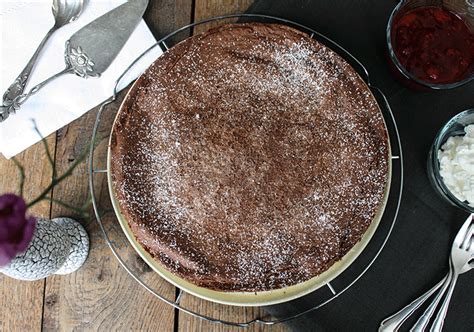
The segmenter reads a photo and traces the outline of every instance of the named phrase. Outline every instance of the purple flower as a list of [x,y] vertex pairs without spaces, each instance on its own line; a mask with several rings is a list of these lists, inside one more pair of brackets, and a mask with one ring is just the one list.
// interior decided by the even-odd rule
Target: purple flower
[[26,203],[22,197],[12,194],[5,194],[0,196],[0,266],[7,265],[16,255],[25,251],[30,243],[36,226],[36,220],[33,216],[27,217],[26,214]]

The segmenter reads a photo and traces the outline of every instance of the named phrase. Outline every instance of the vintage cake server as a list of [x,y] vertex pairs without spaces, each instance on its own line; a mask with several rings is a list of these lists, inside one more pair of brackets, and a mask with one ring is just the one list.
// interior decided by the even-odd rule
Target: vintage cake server
[[57,30],[78,18],[82,12],[84,5],[84,0],[53,0],[52,10],[55,22],[52,28],[48,31],[43,39],[40,43],[32,57],[19,75],[3,95],[3,106],[7,106],[11,105],[16,97],[22,94],[29,79],[34,66],[36,63],[40,53],[46,43],[53,33]]
[[140,21],[148,4],[148,0],[131,0],[108,12],[90,23],[72,35],[66,43],[65,52],[65,58],[66,68],[32,88],[28,93],[17,96],[9,106],[0,106],[0,122],[4,121],[10,114],[15,112],[29,97],[37,92],[45,85],[56,78],[67,73],[73,73],[84,78],[93,77],[97,77],[107,69],[116,57]]

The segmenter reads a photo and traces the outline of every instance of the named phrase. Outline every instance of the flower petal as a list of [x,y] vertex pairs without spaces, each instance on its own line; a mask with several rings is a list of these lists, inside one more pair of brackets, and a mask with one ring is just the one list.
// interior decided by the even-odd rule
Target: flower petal
[[23,231],[23,236],[20,242],[17,243],[17,248],[16,248],[18,252],[24,252],[28,247],[33,237],[35,229],[36,229],[36,218],[32,217],[29,217]]
[[25,251],[28,247],[33,237],[36,226],[36,218],[26,216],[26,203],[22,197],[12,194],[5,194],[0,196],[0,266],[8,264],[16,255]]
[[26,221],[25,217],[26,209],[26,204],[22,197],[12,194],[5,194],[0,196],[0,241],[10,238],[16,234],[21,231]]

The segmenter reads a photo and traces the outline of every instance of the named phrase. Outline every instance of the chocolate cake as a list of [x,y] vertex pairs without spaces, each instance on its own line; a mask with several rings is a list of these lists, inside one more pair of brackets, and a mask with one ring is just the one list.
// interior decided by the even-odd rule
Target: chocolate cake
[[138,242],[163,266],[176,275],[198,286],[220,291],[265,291],[294,285],[319,275],[339,260],[359,241],[382,208],[389,170],[389,145],[384,121],[377,103],[367,86],[352,67],[330,49],[301,32],[287,26],[251,23],[225,25],[185,40],[164,53],[138,80],[125,99],[114,124],[110,148],[112,185],[122,214],[128,222]]

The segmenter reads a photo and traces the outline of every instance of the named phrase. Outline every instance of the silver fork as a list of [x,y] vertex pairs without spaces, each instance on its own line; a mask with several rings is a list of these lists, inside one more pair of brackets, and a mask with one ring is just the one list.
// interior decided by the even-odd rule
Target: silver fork
[[[444,280],[444,283],[442,288],[438,293],[436,297],[432,301],[432,302],[415,324],[410,330],[410,332],[420,332],[425,331],[434,313],[450,284],[452,279],[453,271],[451,259],[449,261],[450,266],[450,270],[447,276]],[[474,263],[472,264],[466,263],[460,273],[460,274],[468,271],[474,268]]]
[[474,245],[473,241],[474,231],[474,215],[471,214],[461,228],[453,243],[451,254],[451,261],[453,272],[452,279],[446,296],[430,330],[433,332],[440,332],[442,329],[452,295],[458,277],[464,267],[469,261],[473,259],[474,253]]
[[[448,275],[432,288],[396,313],[382,321],[378,331],[380,332],[397,331],[406,320],[427,300],[440,288],[442,288],[431,304],[427,309],[423,315],[417,322],[411,331],[423,331],[426,327],[444,293],[450,284],[454,273],[453,270],[453,266],[451,262],[456,242],[464,242],[465,237],[466,238],[470,239],[472,235],[472,224],[474,215],[470,215],[464,223],[457,234],[453,244],[451,255],[449,260],[450,268]],[[459,270],[457,275],[464,273],[474,268],[474,262],[470,264],[469,263],[470,258],[467,258]],[[474,252],[474,248],[471,248],[471,259]],[[467,236],[470,231],[471,236],[467,237]],[[471,241],[471,247],[473,246]]]

